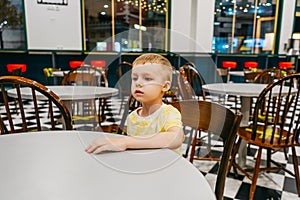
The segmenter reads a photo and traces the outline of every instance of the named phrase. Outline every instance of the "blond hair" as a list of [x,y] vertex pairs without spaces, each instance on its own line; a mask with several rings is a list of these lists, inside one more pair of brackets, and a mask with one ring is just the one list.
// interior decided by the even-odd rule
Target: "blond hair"
[[147,63],[154,64],[159,64],[164,72],[167,72],[165,73],[167,81],[170,81],[171,83],[172,79],[173,68],[172,66],[168,59],[164,57],[161,55],[153,53],[147,53],[145,54],[140,55],[142,56],[137,57],[133,63],[133,67],[135,67],[137,65],[143,65]]

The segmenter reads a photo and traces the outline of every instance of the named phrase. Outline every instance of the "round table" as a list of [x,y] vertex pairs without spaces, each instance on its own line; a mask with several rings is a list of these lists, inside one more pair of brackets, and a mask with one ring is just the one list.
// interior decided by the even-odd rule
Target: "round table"
[[[48,89],[52,91],[59,97],[64,101],[71,100],[84,100],[96,98],[101,98],[113,96],[117,94],[118,94],[118,89],[114,88],[105,87],[91,86],[68,86],[61,85],[57,86],[46,86]],[[25,88],[21,88],[21,93],[23,98],[30,99],[32,99],[32,94],[30,88],[23,87]],[[17,94],[15,89],[11,89],[7,91],[8,95],[12,97],[17,98]],[[44,96],[39,93],[36,94],[37,99],[43,100]]]
[[[49,90],[53,91],[57,96],[61,98],[66,106],[70,112],[71,116],[73,112],[72,107],[72,102],[74,101],[93,100],[99,98],[108,98],[118,94],[118,89],[114,88],[107,87],[89,86],[79,86],[60,85],[56,86],[46,86]],[[32,99],[32,96],[31,89],[27,87],[24,87],[19,90],[21,90],[21,94],[24,99]],[[14,98],[18,98],[16,89],[11,89],[7,91],[8,96],[10,96]],[[46,100],[45,96],[38,92],[36,94],[36,98],[39,100]],[[79,105],[78,108],[79,113],[82,113],[82,105]]]
[[88,154],[84,150],[91,141],[98,137],[104,137],[108,134],[98,132],[80,131],[46,131],[42,132],[14,134],[0,136],[0,158],[1,162],[0,169],[0,198],[12,200],[48,200],[59,199],[63,200],[96,199],[108,199],[113,200],[126,199],[130,200],[179,199],[215,199],[214,194],[204,176],[190,163],[182,157],[168,149],[144,150],[130,150],[123,152],[108,152],[96,155]]
[[229,71],[229,74],[235,76],[243,77],[245,72],[243,71]]

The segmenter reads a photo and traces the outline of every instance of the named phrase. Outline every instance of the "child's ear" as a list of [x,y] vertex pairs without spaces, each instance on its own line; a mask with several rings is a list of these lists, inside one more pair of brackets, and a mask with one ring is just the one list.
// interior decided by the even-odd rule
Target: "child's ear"
[[164,85],[163,86],[163,91],[165,92],[169,90],[171,86],[171,82],[169,81],[165,81]]

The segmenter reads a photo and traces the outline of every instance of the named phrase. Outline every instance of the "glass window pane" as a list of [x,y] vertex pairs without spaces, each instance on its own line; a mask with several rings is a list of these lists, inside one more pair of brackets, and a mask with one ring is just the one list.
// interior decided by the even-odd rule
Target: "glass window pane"
[[0,48],[3,49],[23,49],[23,51],[26,47],[25,42],[24,21],[23,6],[23,1],[21,0],[1,0],[0,7]]
[[[106,0],[102,1],[92,0],[85,0],[84,3],[85,10],[86,42],[86,51],[121,51],[125,52],[132,51],[141,51],[144,49],[156,49],[165,50],[167,45],[166,32],[166,22],[168,10],[168,0]],[[105,4],[107,12],[103,11]]]
[[274,29],[276,10],[276,0],[238,0],[234,1],[224,0],[217,0],[215,7],[214,36],[214,52],[225,53],[269,53],[273,51],[274,35]]
[[229,1],[217,0],[215,2],[215,13],[214,30],[213,45],[214,43],[213,51],[217,53],[229,53],[231,52],[232,44],[231,46],[232,40],[232,28],[234,16],[234,5],[233,1]]
[[124,51],[140,51],[141,47],[139,41],[139,30],[135,28],[140,25],[139,24],[139,1],[137,0],[133,1],[121,0],[116,0],[115,21],[115,39],[116,45],[119,45],[121,49],[119,50]]
[[85,45],[86,43],[85,49],[88,51],[96,50],[94,51],[112,51],[111,44],[109,44],[102,41],[112,37],[112,9],[111,0],[100,0],[102,1],[94,0],[84,0],[85,26]]
[[162,51],[166,50],[167,48],[165,44],[166,40],[168,37],[166,34],[166,15],[168,15],[168,9],[167,5],[168,1],[164,0],[155,0],[157,1],[151,0],[143,1],[142,10],[143,8],[142,14],[143,12],[142,19],[143,19],[142,23],[145,28],[144,31],[142,28],[142,44],[143,49]]

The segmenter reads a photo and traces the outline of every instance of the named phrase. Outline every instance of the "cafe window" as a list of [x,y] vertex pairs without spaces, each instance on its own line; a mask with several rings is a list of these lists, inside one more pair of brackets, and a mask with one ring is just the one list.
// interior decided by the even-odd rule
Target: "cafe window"
[[296,5],[295,20],[294,25],[293,32],[299,35],[300,35],[300,0],[298,0],[296,1]]
[[105,51],[127,52],[136,51],[153,50],[164,51],[168,49],[168,0],[88,0],[84,0],[84,19],[85,51],[94,51],[98,52]]
[[0,49],[3,50],[25,50],[26,47],[25,42],[25,38],[24,23],[23,0],[1,0],[0,7]]
[[275,35],[276,7],[278,0],[215,0],[215,10],[213,46],[213,52],[218,53],[236,53],[249,54],[270,53],[274,50]]

